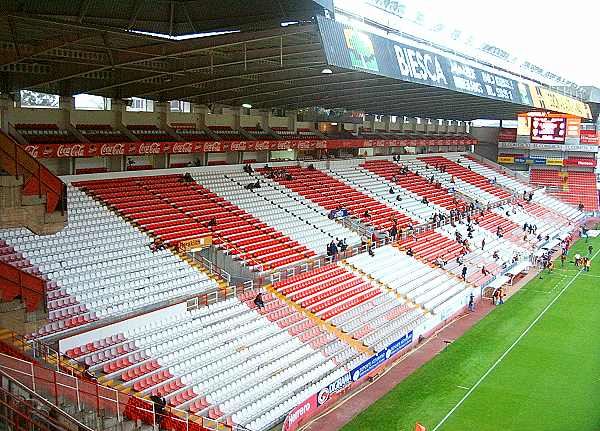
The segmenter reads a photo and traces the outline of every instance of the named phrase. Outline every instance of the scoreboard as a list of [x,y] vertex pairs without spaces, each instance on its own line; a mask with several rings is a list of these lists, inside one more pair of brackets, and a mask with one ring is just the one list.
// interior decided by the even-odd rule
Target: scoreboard
[[566,118],[562,117],[533,117],[531,120],[531,127],[530,132],[531,142],[544,143],[564,143],[565,141],[567,125]]

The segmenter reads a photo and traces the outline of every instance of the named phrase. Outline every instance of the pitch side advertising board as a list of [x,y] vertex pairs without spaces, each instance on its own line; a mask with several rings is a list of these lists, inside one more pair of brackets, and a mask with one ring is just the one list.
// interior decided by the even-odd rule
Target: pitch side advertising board
[[587,118],[591,116],[589,106],[575,99],[560,95],[550,90],[540,90],[535,86],[469,64],[426,48],[401,42],[356,29],[323,17],[318,17],[318,23],[328,64],[348,69],[359,70],[391,78],[450,90],[526,106],[556,110]]
[[328,403],[334,395],[339,393],[348,388],[354,383],[359,381],[381,365],[385,363],[403,349],[411,344],[413,340],[413,332],[412,330],[402,337],[389,345],[383,350],[372,356],[352,370],[346,373],[315,394],[311,395],[308,399],[301,403],[288,414],[283,424],[282,431],[293,431],[297,429],[301,420],[309,416],[318,408]]

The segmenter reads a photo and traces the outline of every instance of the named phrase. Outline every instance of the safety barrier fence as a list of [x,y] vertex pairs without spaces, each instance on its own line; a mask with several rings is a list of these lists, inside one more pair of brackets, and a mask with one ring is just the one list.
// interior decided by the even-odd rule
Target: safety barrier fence
[[43,431],[53,431],[65,429],[83,431],[93,431],[94,427],[89,427],[64,411],[56,408],[53,404],[5,372],[0,369],[0,422],[12,430]]
[[206,430],[223,431],[244,430],[244,428],[234,425],[230,425],[204,417],[194,415],[174,407],[167,406],[163,411],[152,401],[140,398],[117,389],[99,384],[95,380],[85,376],[65,360],[61,362],[59,369],[51,369],[43,365],[0,353],[0,371],[61,409],[67,411],[74,417],[91,425],[94,430],[100,425],[109,427],[131,420],[154,426],[160,423],[163,429],[174,431],[202,431]]

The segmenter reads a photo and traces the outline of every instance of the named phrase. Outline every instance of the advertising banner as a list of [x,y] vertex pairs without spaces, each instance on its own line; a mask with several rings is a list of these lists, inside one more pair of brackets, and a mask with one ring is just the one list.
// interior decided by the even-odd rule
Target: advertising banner
[[183,142],[136,142],[95,144],[89,143],[76,144],[26,145],[25,149],[28,153],[37,158],[99,157],[118,155],[127,156],[192,153],[243,151],[254,151],[300,149],[331,149],[399,146],[429,146],[452,145],[472,145],[478,142],[474,139],[462,138],[435,139],[371,140],[359,139],[337,140],[268,140],[246,141],[205,141]]
[[[426,49],[402,43],[373,34],[360,31],[324,17],[317,17],[328,64],[349,69],[362,70],[380,75],[405,81],[428,85],[479,96],[521,104],[530,104],[531,100],[527,86],[518,87],[517,81],[470,65]],[[520,91],[525,91],[525,96],[520,95]]]
[[546,164],[552,166],[562,166],[563,164],[563,159],[553,158],[550,158],[546,159]]
[[599,140],[597,134],[595,130],[580,130],[580,143],[583,144],[598,145]]
[[411,344],[413,340],[413,332],[412,330],[402,337],[389,345],[386,348],[369,358],[361,364],[337,379],[326,387],[321,389],[318,393],[312,395],[289,413],[284,422],[282,431],[293,431],[297,429],[302,418],[306,418],[318,408],[326,404],[331,400],[333,395],[337,394],[348,388],[354,383],[365,377],[371,372],[392,358],[403,349]]
[[590,167],[595,167],[596,165],[596,159],[591,158],[588,158],[584,159],[564,159],[563,164],[566,166],[571,166]]
[[511,77],[469,64],[467,60],[462,61],[452,56],[440,53],[433,49],[425,48],[407,41],[398,41],[362,31],[318,15],[317,20],[328,64],[347,69],[359,70],[399,80],[441,88],[477,96],[566,113],[587,118],[591,117],[590,107],[585,103],[545,88],[523,82]]
[[591,118],[591,111],[589,106],[583,102],[556,92],[545,87],[537,86],[533,84],[529,84],[529,91],[532,99],[531,101],[533,106],[542,109],[570,114],[584,118]]
[[318,407],[317,400],[317,394],[315,393],[306,400],[291,411],[285,419],[282,427],[282,431],[288,431],[295,430],[298,424],[302,418],[310,416],[313,411]]
[[498,156],[497,159],[498,163],[511,164],[515,162],[515,157],[513,156]]

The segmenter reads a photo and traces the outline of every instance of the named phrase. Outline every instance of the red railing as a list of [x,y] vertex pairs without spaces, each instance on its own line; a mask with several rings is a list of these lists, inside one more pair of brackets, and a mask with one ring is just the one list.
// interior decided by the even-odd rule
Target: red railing
[[24,271],[7,263],[0,261],[0,292],[2,301],[9,302],[14,300],[19,296],[25,305],[28,313],[38,309],[41,303],[43,310],[46,310],[46,284],[45,280]]
[[24,177],[24,182],[23,193],[30,195],[46,196],[46,210],[49,214],[59,209],[62,213],[66,208],[66,186],[61,180],[32,156],[21,146],[6,134],[0,131],[0,168],[10,174],[16,177]]

